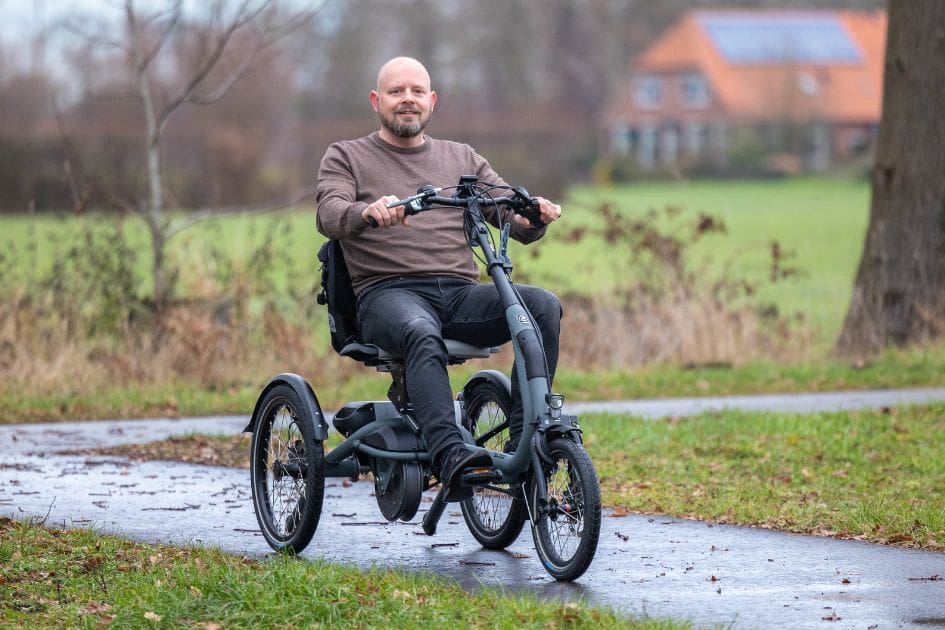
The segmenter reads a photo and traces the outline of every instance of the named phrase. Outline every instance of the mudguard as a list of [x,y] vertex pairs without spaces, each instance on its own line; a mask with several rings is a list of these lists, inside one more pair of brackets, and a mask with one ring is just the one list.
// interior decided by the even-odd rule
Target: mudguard
[[283,384],[292,388],[302,402],[305,411],[314,421],[315,439],[321,441],[327,440],[329,428],[316,396],[311,386],[303,377],[293,373],[282,373],[272,378],[263,389],[257,400],[251,419],[242,432],[252,432],[256,424],[262,401],[270,390],[278,385]]
[[507,392],[511,393],[511,382],[508,376],[502,372],[495,370],[481,370],[472,376],[466,383],[461,394],[463,400],[473,388],[481,382],[486,381],[494,383],[498,387],[504,387]]

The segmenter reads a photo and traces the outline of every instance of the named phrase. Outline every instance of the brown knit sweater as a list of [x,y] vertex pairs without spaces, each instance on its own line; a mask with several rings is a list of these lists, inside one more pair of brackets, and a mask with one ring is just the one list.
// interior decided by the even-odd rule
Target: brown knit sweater
[[[475,175],[486,184],[505,184],[484,158],[466,144],[429,138],[418,148],[400,148],[387,143],[375,132],[363,138],[331,144],[323,157],[317,177],[317,228],[325,237],[340,240],[356,294],[378,281],[405,275],[431,275],[460,277],[478,281],[479,272],[465,239],[462,212],[453,208],[434,209],[409,218],[409,226],[371,229],[360,215],[367,205],[386,195],[402,198],[415,194],[418,188],[426,184],[444,188],[457,184],[461,175]],[[512,237],[524,243],[536,240],[544,234],[545,229],[524,228],[512,222]],[[483,214],[494,225],[499,225],[500,219],[494,209],[484,209]],[[511,222],[511,212],[503,210],[502,222]],[[508,194],[497,190],[496,196]]]

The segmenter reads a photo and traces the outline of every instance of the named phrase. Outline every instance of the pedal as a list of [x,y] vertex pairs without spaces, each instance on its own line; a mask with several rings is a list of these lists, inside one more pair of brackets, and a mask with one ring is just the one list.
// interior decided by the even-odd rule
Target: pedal
[[472,468],[463,474],[462,481],[463,485],[479,485],[497,482],[502,479],[502,473],[498,470],[494,468]]

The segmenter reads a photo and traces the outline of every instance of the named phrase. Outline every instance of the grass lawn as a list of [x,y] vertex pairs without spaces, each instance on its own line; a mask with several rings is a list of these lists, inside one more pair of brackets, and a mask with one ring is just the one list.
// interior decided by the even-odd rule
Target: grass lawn
[[451,582],[433,577],[381,570],[364,571],[279,556],[265,561],[252,561],[209,550],[176,548],[138,544],[84,530],[57,531],[0,518],[0,625],[11,627],[76,627],[99,628],[187,627],[207,630],[229,628],[381,627],[544,628],[570,627],[603,628],[684,628],[687,624],[643,618],[631,619],[585,605],[545,602],[524,595],[508,596],[486,588],[470,595]]
[[945,403],[926,406],[807,415],[726,411],[681,420],[649,421],[623,416],[590,414],[582,418],[586,444],[601,478],[604,503],[620,509],[758,526],[791,531],[843,536],[881,542],[945,550],[945,428]]

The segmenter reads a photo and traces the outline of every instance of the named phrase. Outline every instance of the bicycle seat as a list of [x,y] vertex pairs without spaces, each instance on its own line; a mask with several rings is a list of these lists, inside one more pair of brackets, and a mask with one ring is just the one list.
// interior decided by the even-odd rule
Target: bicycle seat
[[[344,346],[339,354],[361,362],[371,366],[402,361],[403,358],[375,345],[353,342]],[[461,363],[469,359],[480,358],[488,358],[491,354],[499,351],[499,347],[479,347],[453,339],[444,339],[449,357],[448,362],[452,364]]]

